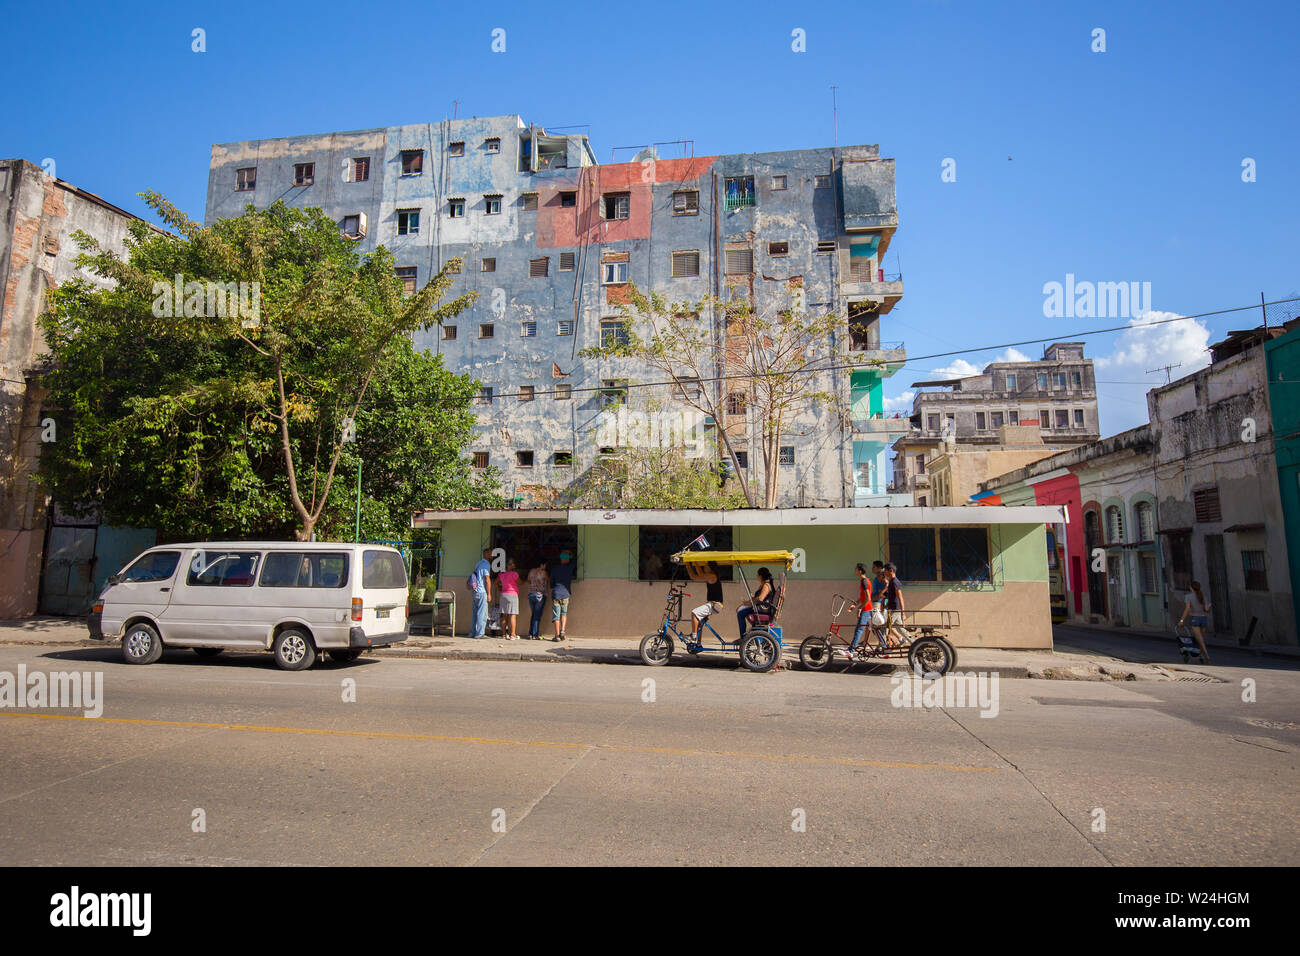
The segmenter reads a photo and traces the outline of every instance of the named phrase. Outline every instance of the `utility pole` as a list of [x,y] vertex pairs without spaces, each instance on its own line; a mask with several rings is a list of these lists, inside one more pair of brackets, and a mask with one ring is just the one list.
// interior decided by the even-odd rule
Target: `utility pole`
[[1181,367],[1181,363],[1178,363],[1170,365],[1162,366],[1152,370],[1147,370],[1146,374],[1153,374],[1162,370],[1166,372],[1167,385],[1171,382],[1171,370],[1174,368]]
[[835,85],[831,85],[833,100],[833,146],[838,146],[837,123],[837,91],[838,87]]

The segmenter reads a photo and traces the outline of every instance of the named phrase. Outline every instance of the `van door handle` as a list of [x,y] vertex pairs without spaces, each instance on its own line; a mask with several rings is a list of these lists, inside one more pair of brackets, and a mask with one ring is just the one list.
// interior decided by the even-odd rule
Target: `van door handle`
[[169,587],[161,587],[159,592],[168,592],[172,589]]

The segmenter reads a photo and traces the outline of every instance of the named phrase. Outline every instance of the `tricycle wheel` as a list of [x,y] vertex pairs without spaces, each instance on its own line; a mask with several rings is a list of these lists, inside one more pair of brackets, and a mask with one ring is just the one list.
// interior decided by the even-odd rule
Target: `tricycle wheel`
[[640,644],[640,657],[646,665],[659,666],[666,664],[672,656],[674,645],[672,639],[661,631],[645,635]]
[[915,674],[923,677],[932,674],[942,676],[952,669],[954,662],[954,653],[945,641],[934,637],[924,637],[912,644],[908,653],[909,665]]
[[937,639],[942,641],[947,647],[949,651],[951,660],[950,666],[950,670],[955,670],[958,663],[958,658],[956,649],[950,639],[945,636],[937,636]]
[[744,640],[741,646],[740,653],[742,664],[747,668],[757,673],[765,673],[776,667],[781,658],[781,648],[773,635],[765,629],[760,629],[750,633]]
[[806,638],[801,644],[799,650],[800,661],[803,667],[809,670],[818,671],[826,669],[833,659],[831,644],[826,637],[813,635]]

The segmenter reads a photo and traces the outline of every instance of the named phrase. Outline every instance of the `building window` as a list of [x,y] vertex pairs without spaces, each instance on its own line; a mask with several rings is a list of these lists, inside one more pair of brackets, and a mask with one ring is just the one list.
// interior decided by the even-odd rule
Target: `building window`
[[236,184],[235,191],[251,191],[255,189],[256,183],[256,167],[237,168]]
[[560,206],[564,208],[576,207],[576,192],[572,191],[562,191],[559,193],[560,201]]
[[350,168],[350,182],[361,182],[368,181],[369,175],[369,167],[370,161],[369,157],[360,157],[351,159]]
[[534,453],[530,450],[520,450],[516,452],[516,465],[520,468],[532,468],[534,463]]
[[537,333],[537,326],[535,321],[529,320],[521,323],[521,337],[535,337]]
[[814,189],[825,189],[831,187],[831,176],[828,174],[817,174],[814,179]]
[[1153,508],[1150,502],[1139,502],[1135,508],[1137,538],[1138,542],[1149,542],[1154,540]]
[[730,247],[725,250],[725,265],[724,272],[728,275],[741,275],[753,273],[753,252],[751,247],[745,245],[741,246]]
[[926,473],[926,459],[924,454],[919,454],[915,456],[916,473],[919,475]]
[[521,385],[519,391],[519,402],[532,402],[535,398],[535,386],[531,385]]
[[484,139],[484,150],[488,153],[500,153],[501,147],[501,139],[493,137]]
[[816,247],[816,253],[831,253],[836,251],[837,244],[835,240],[819,240]]
[[574,320],[568,319],[563,319],[558,321],[557,334],[561,336],[569,336],[574,334]]
[[1053,373],[1054,387],[1058,389],[1066,389],[1066,377],[1065,373]]
[[1256,591],[1268,591],[1266,567],[1265,563],[1266,557],[1265,550],[1243,550],[1241,554],[1245,585],[1245,590]]
[[484,205],[485,215],[497,215],[501,213],[502,196],[498,194],[490,194],[484,196]]
[[538,193],[525,193],[520,196],[521,208],[525,211],[536,211],[538,208]]
[[905,582],[937,580],[936,529],[920,527],[890,527],[888,531],[888,561],[896,566],[896,572],[900,580]]
[[423,149],[418,149],[414,150],[401,150],[401,175],[406,176],[417,176],[422,174],[423,158]]
[[420,213],[418,209],[397,210],[397,231],[398,235],[415,235],[419,233],[419,221]]
[[1017,391],[1017,377],[1015,373],[1007,373],[1005,381],[1006,381],[1005,388],[1008,391]]
[[1036,378],[1038,391],[1046,391],[1048,387],[1048,378],[1046,373],[1038,373]]
[[1076,387],[1081,387],[1081,373],[1077,372],[1073,372],[1071,375],[1071,380],[1072,384]]
[[575,252],[561,252],[559,258],[559,271],[564,272],[575,271]]
[[1019,415],[1017,410],[1008,411],[1008,423],[1011,425],[1019,425]]
[[314,184],[314,163],[300,163],[294,165],[294,186],[304,186]]
[[986,430],[986,414],[983,412],[976,412],[975,419],[976,417],[976,430],[981,431]]
[[481,259],[481,272],[487,273],[496,271],[496,259],[492,257]]
[[755,205],[754,180],[752,176],[734,177],[725,179],[725,209],[732,210]]
[[775,191],[787,190],[787,175],[774,175],[772,178],[772,189]]
[[414,294],[417,287],[417,267],[395,267],[395,276],[401,281],[403,289],[403,294],[407,296]]
[[[642,525],[637,528],[637,534],[633,541],[632,552],[639,552],[638,579],[644,581],[668,581],[681,574],[681,566],[669,562],[668,556],[680,550],[684,541],[690,541],[702,534],[706,536],[711,549],[731,550],[733,546],[733,527],[687,526],[656,526]],[[734,572],[732,565],[723,565],[715,567],[720,581],[732,581]],[[703,588],[692,588],[692,594],[703,599]]]
[[1119,507],[1113,505],[1106,508],[1106,522],[1107,544],[1119,544],[1124,542],[1123,514]]
[[740,469],[745,470],[748,468],[748,455],[747,451],[737,450],[735,454],[736,461]]
[[450,199],[448,205],[448,210],[449,218],[464,218],[465,214],[465,200],[462,198]]
[[935,414],[931,414],[927,416],[927,428],[929,431],[936,432],[939,430],[939,415]]
[[558,384],[554,386],[553,397],[556,400],[568,400],[572,398],[572,386],[568,384]]
[[1059,429],[1067,429],[1069,426],[1069,414],[1067,410],[1061,410],[1059,409],[1055,411],[1055,427]]
[[606,348],[625,345],[629,342],[626,327],[623,319],[601,319],[601,345]]
[[1193,491],[1193,501],[1196,523],[1216,523],[1221,521],[1221,512],[1219,494],[1217,487]]
[[570,451],[556,451],[553,455],[553,465],[557,467],[572,467],[573,463],[573,453]]
[[745,415],[747,404],[745,394],[741,392],[731,392],[727,394],[726,405],[726,411],[728,415]]
[[1050,414],[1048,410],[1040,410],[1039,415],[1039,423],[1041,429],[1049,429],[1051,426]]
[[988,581],[990,577],[988,530],[980,527],[952,527],[939,529],[940,580],[948,582],[965,582]]
[[489,452],[473,452],[473,467],[477,469],[484,469],[488,467],[489,463]]
[[549,256],[531,259],[529,265],[529,277],[547,277],[549,273]]
[[614,379],[601,379],[600,402],[602,408],[606,408],[625,405],[627,400],[627,385],[626,380]]
[[602,215],[607,220],[625,220],[629,218],[630,210],[630,193],[614,193],[603,196]]
[[494,338],[494,324],[490,323],[485,323],[479,325],[479,338],[481,339]]
[[625,261],[621,262],[610,262],[602,263],[602,284],[620,284],[628,282],[628,262]]
[[344,236],[351,239],[358,239],[364,237],[366,233],[366,216],[362,213],[343,217],[341,227],[341,231]]
[[1085,420],[1084,411],[1081,409],[1075,409],[1073,412],[1073,424],[1075,428],[1085,428]]
[[477,398],[477,402],[480,404],[491,404],[493,400],[493,388],[489,386],[481,386]]
[[689,251],[687,252],[673,252],[671,260],[671,277],[699,277],[700,256],[698,251]]
[[1140,586],[1141,592],[1148,595],[1157,593],[1157,568],[1155,555],[1149,551],[1143,551],[1138,554]]
[[779,465],[795,465],[795,450],[793,446],[781,446],[779,449]]
[[786,241],[780,241],[776,242],[769,242],[768,247],[769,256],[776,257],[781,257],[788,256],[789,252],[789,243]]
[[1169,535],[1170,555],[1170,566],[1172,573],[1172,583],[1175,590],[1186,591],[1190,589],[1193,571],[1190,534],[1183,533]]
[[453,157],[460,157],[465,155],[465,143],[462,141],[449,142],[449,155]]
[[702,388],[698,377],[682,377],[678,379],[678,393],[685,400],[689,402],[698,402],[702,396]]
[[698,215],[699,206],[698,202],[699,194],[696,190],[675,191],[672,198],[673,202],[673,216],[679,216]]
[[1000,412],[990,412],[991,427],[995,429],[1003,427],[1004,423],[1004,413]]
[[457,327],[453,325],[451,326],[443,326],[443,339],[446,341],[455,340],[457,337]]

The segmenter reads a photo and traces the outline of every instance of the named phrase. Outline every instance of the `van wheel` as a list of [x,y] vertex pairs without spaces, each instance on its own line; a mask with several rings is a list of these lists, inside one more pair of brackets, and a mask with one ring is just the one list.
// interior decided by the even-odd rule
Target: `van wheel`
[[129,664],[152,664],[160,658],[163,650],[161,638],[155,628],[144,622],[138,622],[129,627],[122,640],[122,651],[125,662]]
[[352,649],[350,650],[330,650],[326,652],[330,659],[334,662],[340,664],[349,663],[358,659],[362,655],[362,650],[358,649]]
[[197,647],[193,649],[197,655],[202,658],[209,658],[214,657],[222,653],[223,648],[205,647]]
[[282,669],[294,671],[310,668],[315,662],[317,654],[310,636],[300,628],[286,628],[278,634],[273,643],[273,652],[276,664]]

